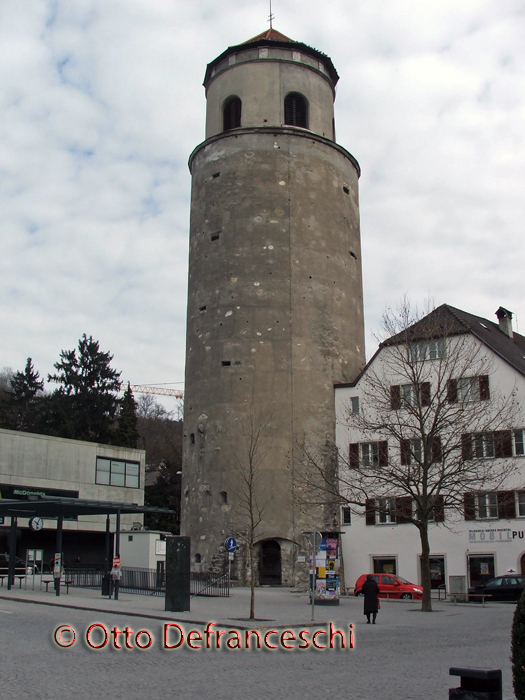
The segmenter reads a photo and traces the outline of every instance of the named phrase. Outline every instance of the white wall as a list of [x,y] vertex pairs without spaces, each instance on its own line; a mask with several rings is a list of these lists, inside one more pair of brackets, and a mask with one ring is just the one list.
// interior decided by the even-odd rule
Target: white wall
[[157,531],[129,531],[121,532],[120,539],[120,550],[121,566],[126,567],[156,569],[158,561],[165,561],[165,554],[155,554],[156,541],[161,541],[161,535],[170,534]]

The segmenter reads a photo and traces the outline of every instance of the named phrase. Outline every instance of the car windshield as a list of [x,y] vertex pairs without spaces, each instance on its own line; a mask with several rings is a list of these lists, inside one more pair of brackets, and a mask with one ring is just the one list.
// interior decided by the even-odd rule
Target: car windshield
[[401,583],[405,584],[414,585],[409,581],[397,575],[396,576],[397,580]]

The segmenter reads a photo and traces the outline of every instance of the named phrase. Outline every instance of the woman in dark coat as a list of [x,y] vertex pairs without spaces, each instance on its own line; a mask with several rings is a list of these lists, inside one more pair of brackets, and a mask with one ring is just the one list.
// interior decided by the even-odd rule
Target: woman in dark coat
[[373,618],[372,623],[375,624],[377,614],[379,607],[379,602],[378,598],[379,592],[379,586],[371,574],[368,574],[366,579],[362,587],[362,592],[364,596],[364,613],[367,618],[367,623],[370,624],[370,615],[372,614]]

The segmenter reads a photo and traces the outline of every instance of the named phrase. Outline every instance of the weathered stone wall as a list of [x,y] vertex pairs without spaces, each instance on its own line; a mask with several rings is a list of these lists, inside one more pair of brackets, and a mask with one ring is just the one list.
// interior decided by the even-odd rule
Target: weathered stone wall
[[[208,140],[195,151],[190,162],[193,175],[189,283],[183,478],[183,533],[193,536],[192,551],[209,562],[226,537],[244,528],[237,462],[245,460],[245,439],[241,436],[243,416],[253,412],[271,424],[265,435],[267,453],[259,492],[266,509],[256,539],[273,538],[301,543],[306,529],[334,527],[333,516],[320,509],[305,514],[295,501],[293,456],[303,435],[320,445],[334,440],[335,420],[333,382],[350,382],[364,362],[364,344],[357,164],[346,151],[324,138],[306,134],[302,129],[245,129]],[[283,548],[283,577],[293,586],[296,576],[295,559],[297,552]]]

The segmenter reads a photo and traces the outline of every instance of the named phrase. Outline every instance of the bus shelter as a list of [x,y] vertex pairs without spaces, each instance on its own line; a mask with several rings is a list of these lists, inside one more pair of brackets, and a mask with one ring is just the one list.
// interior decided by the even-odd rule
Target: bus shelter
[[[62,553],[63,525],[64,518],[91,515],[106,515],[106,556],[109,567],[110,559],[109,547],[111,530],[110,515],[116,515],[115,540],[115,557],[120,557],[120,519],[123,514],[163,513],[170,514],[175,512],[169,509],[119,502],[110,502],[75,498],[48,496],[31,496],[27,500],[9,499],[0,499],[0,516],[8,516],[11,520],[9,546],[8,590],[10,590],[15,576],[16,552],[16,535],[18,524],[18,518],[28,518],[57,519],[55,552]],[[57,576],[54,572],[56,596],[60,596],[60,571]],[[115,599],[118,599],[118,582],[115,588]]]

